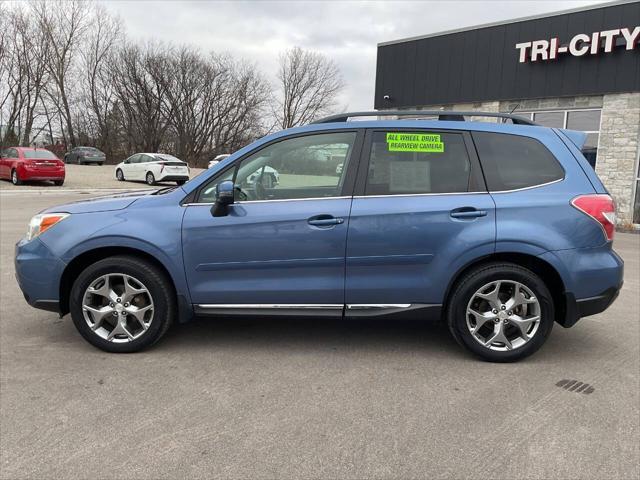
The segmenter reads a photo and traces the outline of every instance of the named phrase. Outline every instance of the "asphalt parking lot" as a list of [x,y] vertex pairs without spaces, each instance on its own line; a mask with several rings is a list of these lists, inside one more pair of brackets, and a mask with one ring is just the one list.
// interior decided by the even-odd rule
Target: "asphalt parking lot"
[[[14,279],[13,244],[24,234],[29,217],[45,207],[88,197],[79,193],[38,195],[0,192],[0,475],[2,479],[31,478],[442,478],[637,479],[640,475],[640,235],[617,234],[614,246],[625,260],[625,285],[616,303],[606,313],[584,319],[571,329],[555,328],[549,341],[535,356],[517,364],[489,364],[473,359],[454,343],[444,326],[415,322],[274,320],[204,320],[173,328],[155,348],[140,354],[112,355],[96,350],[77,334],[69,318],[27,307]],[[588,383],[592,388],[579,393],[555,385],[565,379]]]

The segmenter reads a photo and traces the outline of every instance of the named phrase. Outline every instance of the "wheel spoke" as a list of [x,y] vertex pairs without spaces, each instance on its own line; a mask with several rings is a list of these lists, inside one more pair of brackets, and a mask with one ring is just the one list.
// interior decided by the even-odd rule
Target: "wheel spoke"
[[475,320],[476,324],[474,329],[473,329],[472,333],[476,333],[487,321],[493,321],[497,316],[490,311],[482,313],[476,311],[470,308],[466,311],[473,316]]
[[[96,289],[91,285],[87,290],[87,292],[96,295],[101,296],[110,300],[111,301],[115,301],[117,294],[111,289],[110,282],[110,275],[103,276],[103,283],[101,287]],[[94,282],[94,286],[97,282]]]
[[541,316],[536,316],[525,318],[516,315],[510,316],[510,321],[518,328],[520,332],[520,336],[525,340],[529,340],[530,337],[527,332],[530,330],[531,325],[539,321]]
[[129,302],[137,295],[143,293],[147,293],[147,289],[143,287],[139,288],[134,287],[130,282],[130,278],[126,277],[124,279],[124,288],[125,290],[123,296],[123,302]]
[[507,310],[512,310],[519,306],[531,304],[536,303],[537,299],[533,296],[528,299],[522,292],[522,285],[516,282],[514,290],[514,294],[505,302],[505,306]]
[[503,343],[507,350],[512,350],[513,348],[512,344],[505,334],[504,329],[504,324],[500,322],[495,324],[493,333],[487,340],[484,344],[486,346],[490,346],[495,343]]
[[147,306],[138,308],[139,307],[130,307],[127,309],[127,313],[133,316],[138,322],[145,331],[148,327],[148,323],[146,323],[144,318],[146,312],[153,308],[152,304]]
[[490,305],[494,308],[499,308],[501,302],[499,298],[500,288],[502,282],[499,281],[494,283],[495,287],[490,293],[486,293],[476,292],[476,296],[485,300],[489,302]]
[[88,305],[83,305],[83,309],[88,312],[90,312],[93,321],[93,325],[91,325],[91,329],[95,330],[101,326],[105,317],[113,312],[110,306],[107,306],[99,308],[95,308]]

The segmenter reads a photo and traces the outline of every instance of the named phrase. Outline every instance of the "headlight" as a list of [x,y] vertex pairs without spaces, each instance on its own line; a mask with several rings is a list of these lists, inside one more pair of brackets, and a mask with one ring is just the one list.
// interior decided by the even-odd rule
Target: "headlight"
[[31,240],[50,228],[70,215],[67,213],[50,213],[48,214],[40,214],[36,215],[30,220],[26,237],[28,241]]

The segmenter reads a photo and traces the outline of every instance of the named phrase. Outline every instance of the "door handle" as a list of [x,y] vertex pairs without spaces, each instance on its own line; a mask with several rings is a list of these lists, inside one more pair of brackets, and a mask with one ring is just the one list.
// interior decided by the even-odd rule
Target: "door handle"
[[308,224],[313,226],[320,227],[328,227],[338,225],[344,223],[344,219],[342,218],[334,217],[330,215],[318,215],[313,217],[312,217],[307,220]]
[[466,219],[470,219],[487,216],[487,210],[479,210],[475,208],[471,207],[464,207],[450,211],[450,216],[453,218]]

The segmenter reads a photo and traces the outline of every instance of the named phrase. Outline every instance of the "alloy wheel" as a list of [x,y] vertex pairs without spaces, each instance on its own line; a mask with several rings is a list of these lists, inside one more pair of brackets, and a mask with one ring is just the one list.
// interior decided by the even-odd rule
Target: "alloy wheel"
[[530,289],[522,283],[511,280],[498,280],[486,284],[475,292],[468,303],[466,311],[466,323],[470,333],[476,341],[488,349],[496,351],[510,351],[521,347],[530,341],[536,334],[540,325],[541,309],[539,301]]
[[87,324],[94,333],[103,339],[115,343],[125,343],[135,340],[143,335],[150,327],[154,314],[154,304],[153,299],[147,287],[135,277],[121,273],[110,273],[99,277],[90,283],[84,294],[82,304],[82,313]]

